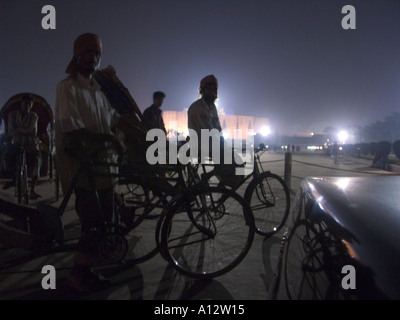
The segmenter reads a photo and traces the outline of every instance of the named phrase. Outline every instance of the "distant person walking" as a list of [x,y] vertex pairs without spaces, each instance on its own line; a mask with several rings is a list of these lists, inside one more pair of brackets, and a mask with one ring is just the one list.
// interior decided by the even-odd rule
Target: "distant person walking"
[[159,91],[157,91],[153,93],[153,104],[149,107],[143,112],[143,116],[146,124],[147,125],[149,130],[152,129],[159,129],[163,130],[165,134],[167,134],[164,122],[162,116],[162,114],[161,107],[166,96],[164,92]]
[[335,141],[332,147],[332,158],[334,163],[337,164],[337,161],[339,152],[339,148],[337,142],[338,141]]

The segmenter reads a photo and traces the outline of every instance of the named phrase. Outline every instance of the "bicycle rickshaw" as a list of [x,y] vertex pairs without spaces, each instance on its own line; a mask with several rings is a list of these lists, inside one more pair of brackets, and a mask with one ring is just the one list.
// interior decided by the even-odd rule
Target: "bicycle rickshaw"
[[[2,108],[0,112],[0,123],[4,122],[4,139],[3,144],[1,147],[1,159],[7,144],[12,142],[8,135],[8,118],[10,113],[21,108],[22,99],[24,95],[29,94],[33,99],[33,105],[31,111],[35,112],[38,116],[38,121],[37,134],[41,159],[41,165],[38,169],[39,176],[42,177],[49,175],[51,180],[53,177],[53,159],[52,154],[53,146],[54,122],[52,109],[45,99],[37,94],[30,93],[20,93],[11,97]],[[29,199],[28,194],[28,169],[26,163],[26,155],[22,147],[17,161],[16,178],[16,194],[19,203],[23,202],[27,204]],[[5,172],[3,166],[3,162],[2,160],[0,174],[2,178],[10,178],[9,173]]]
[[[107,224],[107,233],[100,238],[97,245],[99,264],[113,264],[122,262],[126,265],[135,264],[148,259],[158,252],[183,274],[193,277],[215,277],[227,272],[236,266],[245,256],[250,249],[254,235],[254,221],[250,208],[240,196],[224,188],[212,187],[199,183],[199,178],[188,169],[189,175],[194,174],[186,182],[183,178],[187,167],[180,166],[166,170],[177,169],[179,178],[163,178],[158,175],[163,171],[144,176],[142,172],[129,171],[111,175],[120,179],[118,188],[128,190],[125,194],[117,193],[118,197],[122,195],[122,202],[116,201],[113,219]],[[119,166],[119,163],[104,163],[87,161],[82,163],[63,199],[59,208],[42,205],[36,209],[28,208],[24,211],[17,205],[7,204],[13,219],[7,224],[1,223],[0,242],[12,245],[6,249],[13,252],[15,248],[25,249],[25,255],[8,261],[2,261],[2,266],[7,267],[42,256],[62,252],[79,250],[79,238],[64,239],[64,232],[61,218],[80,175],[94,165]],[[153,248],[148,247],[147,239],[143,239],[137,230],[149,216],[150,212],[154,213],[161,208],[157,222]],[[183,191],[171,192],[174,188],[167,190],[159,186],[164,179],[174,179]],[[131,223],[126,223],[126,214],[131,215]],[[160,205],[149,201],[150,197],[155,198]]]
[[[256,164],[254,172],[245,178],[242,183],[251,179],[245,194],[244,199],[235,192],[238,188],[227,189],[225,184],[221,183],[217,186],[212,186],[209,179],[214,174],[200,174],[199,166],[190,164],[184,165],[151,166],[151,172],[139,178],[143,181],[137,184],[138,175],[131,181],[125,177],[120,181],[121,193],[126,200],[136,198],[140,194],[145,204],[144,214],[148,215],[158,209],[162,213],[155,215],[159,217],[156,228],[156,242],[161,254],[178,270],[189,276],[217,276],[229,270],[240,262],[248,252],[252,243],[254,231],[266,236],[274,234],[282,228],[286,220],[290,206],[290,195],[287,186],[280,177],[268,171],[264,172],[260,160],[260,153],[254,154]],[[205,250],[211,250],[212,244],[208,248],[206,243],[225,233],[232,237],[221,240],[212,250],[217,246],[225,249],[228,244],[237,251],[232,257],[226,258],[224,250],[213,252],[212,258],[216,261],[207,260]],[[126,113],[121,106],[120,95],[114,93],[118,89],[110,90],[112,86],[102,79],[97,77],[108,96],[111,104],[120,106],[120,114]],[[119,84],[126,93],[126,110],[133,105],[136,115],[132,122],[137,124],[142,115],[124,86]],[[137,164],[136,159],[141,157],[134,154],[133,161],[129,163],[131,171],[127,176],[132,178],[132,172],[146,173],[149,167],[146,163],[139,164],[139,169],[133,169]],[[136,130],[130,137],[143,137],[134,141],[131,148],[141,145],[146,136]],[[257,212],[258,221],[257,228],[253,230],[254,222],[253,212]],[[172,183],[174,190],[170,191],[167,182]],[[147,128],[142,128],[141,132],[145,132]],[[172,172],[172,177],[167,177]],[[234,232],[239,233],[235,237]],[[200,267],[198,261],[202,262]]]
[[[143,148],[146,144],[145,135],[146,130],[141,121],[141,114],[126,88],[120,83],[113,69],[107,68],[105,73],[98,73],[94,75],[113,106],[125,117],[130,119],[132,125],[123,132],[133,139],[127,139],[127,161],[119,163],[94,163],[89,161],[83,162],[82,167],[77,173],[60,206],[54,210],[47,210],[46,214],[52,216],[44,219],[40,211],[30,214],[36,217],[35,225],[41,231],[34,234],[35,241],[27,241],[27,248],[37,255],[49,254],[69,250],[76,250],[78,239],[65,239],[60,217],[64,211],[79,175],[92,165],[119,166],[120,172],[111,176],[118,179],[113,217],[108,226],[108,233],[97,243],[98,255],[105,264],[116,263],[135,264],[150,258],[159,252],[176,269],[183,274],[191,277],[210,278],[226,273],[242,261],[251,247],[255,232],[254,217],[249,205],[240,195],[224,186],[211,186],[208,180],[201,177],[197,166],[190,164],[184,165],[180,164],[160,166],[151,166],[143,160]],[[153,240],[151,241],[139,230],[149,222]],[[44,220],[54,222],[43,225]]]

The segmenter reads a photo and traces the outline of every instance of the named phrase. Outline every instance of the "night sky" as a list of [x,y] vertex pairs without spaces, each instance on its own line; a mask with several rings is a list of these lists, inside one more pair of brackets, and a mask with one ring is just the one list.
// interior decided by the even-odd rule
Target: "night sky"
[[[198,98],[198,87],[201,78],[212,73],[219,79],[219,105],[228,113],[270,118],[272,129],[282,134],[303,134],[322,131],[326,126],[341,127],[370,124],[400,109],[400,0],[361,0],[355,1],[325,0],[130,0],[64,0],[60,1],[20,0],[0,0],[0,106],[15,94],[27,91],[43,96],[54,109],[56,83],[66,77],[64,71],[72,56],[73,41],[80,33],[91,32],[99,34],[103,42],[102,68],[111,64],[142,110],[152,104],[152,92],[159,90],[167,93],[162,110],[183,110]],[[350,4],[356,8],[356,30],[342,29],[342,6]],[[53,5],[56,10],[56,30],[43,30],[41,23],[44,16],[41,12],[43,5]]]

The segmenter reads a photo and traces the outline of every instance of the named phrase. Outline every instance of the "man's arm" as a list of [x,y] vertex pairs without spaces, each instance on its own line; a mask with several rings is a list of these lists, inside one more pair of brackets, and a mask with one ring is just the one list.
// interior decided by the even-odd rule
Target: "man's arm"
[[16,128],[15,117],[16,113],[15,112],[11,112],[8,116],[8,136],[13,137],[17,132]]
[[85,125],[82,120],[83,119],[79,111],[75,95],[75,89],[72,85],[70,81],[64,80],[57,85],[56,97],[55,116],[55,120],[58,124],[61,130],[61,133],[65,134],[65,133],[85,128]]
[[29,122],[29,126],[27,127],[18,127],[16,130],[16,131],[26,135],[29,135],[34,137],[37,136],[38,119],[38,115],[35,113],[31,113],[30,116]]
[[151,110],[151,107],[149,107],[143,112],[143,116],[145,124],[151,129],[156,127],[155,122],[154,115]]
[[162,128],[161,128],[165,133],[166,135],[167,133],[164,121],[162,116],[160,114],[161,119],[160,123],[161,121],[161,124]]
[[84,141],[88,141],[85,136],[90,134],[86,129],[79,111],[75,95],[75,90],[70,81],[68,80],[64,80],[57,85],[55,111],[55,119],[56,125],[59,129],[56,139],[61,142],[57,145],[63,149],[56,151],[62,154],[64,153],[71,157],[78,157],[85,152],[85,145]]

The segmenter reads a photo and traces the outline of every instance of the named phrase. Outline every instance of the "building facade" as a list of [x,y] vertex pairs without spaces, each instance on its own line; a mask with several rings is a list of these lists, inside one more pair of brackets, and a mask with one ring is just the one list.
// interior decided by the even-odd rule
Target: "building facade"
[[[232,138],[245,140],[248,133],[257,134],[263,134],[270,126],[269,118],[258,118],[250,116],[219,114],[220,123],[223,130],[223,135],[229,138]],[[173,135],[178,134],[186,137],[188,134],[188,124],[187,111],[163,111],[163,117],[166,129],[169,135]],[[236,131],[236,135],[239,133],[239,136],[235,136],[234,137]]]

